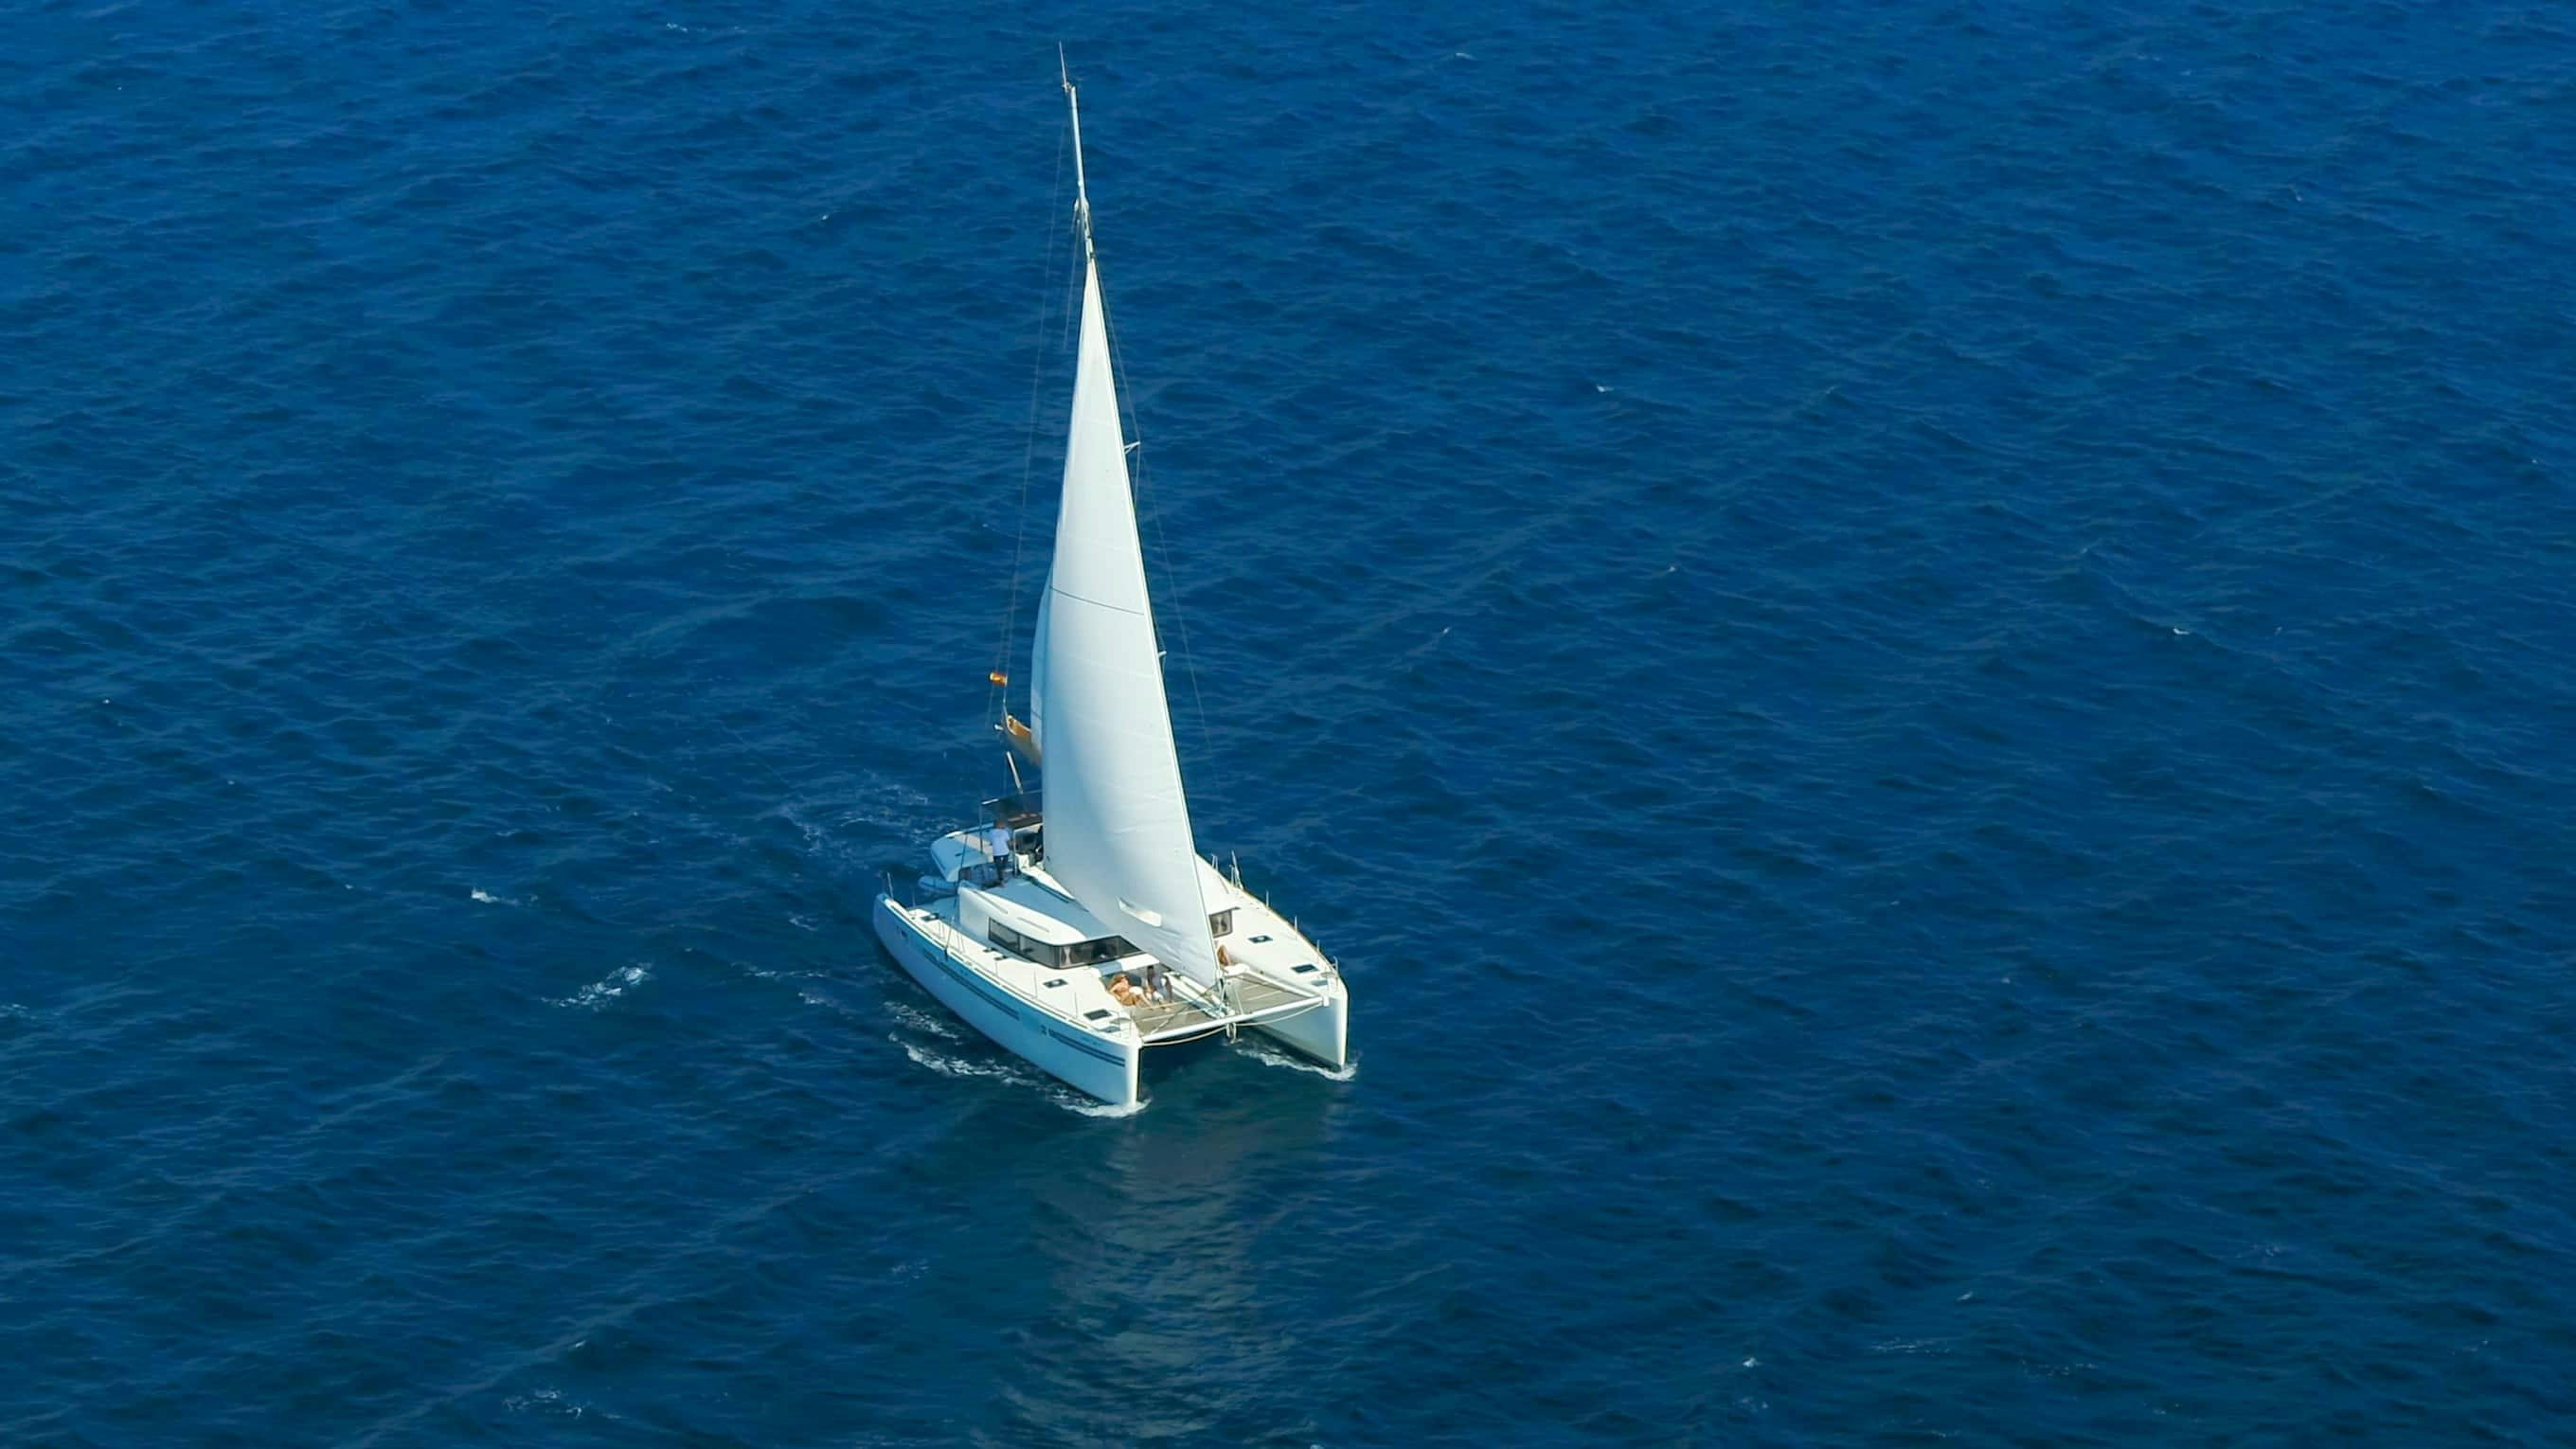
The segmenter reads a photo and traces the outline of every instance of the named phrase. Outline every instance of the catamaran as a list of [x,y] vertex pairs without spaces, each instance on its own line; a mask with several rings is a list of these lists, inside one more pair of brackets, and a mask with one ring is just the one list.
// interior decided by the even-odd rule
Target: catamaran
[[1146,1050],[1252,1029],[1334,1070],[1348,1063],[1347,991],[1337,967],[1291,922],[1197,850],[1177,757],[1160,648],[1146,579],[1083,172],[1077,92],[1066,75],[1084,291],[1068,438],[1051,571],[1037,602],[1025,723],[1004,707],[998,727],[1010,749],[1042,771],[1041,786],[986,801],[983,818],[929,844],[937,874],[923,876],[909,903],[883,893],[873,914],[879,938],[898,963],[951,1011],[1000,1045],[1078,1090],[1115,1106],[1139,1103],[1139,1061]]

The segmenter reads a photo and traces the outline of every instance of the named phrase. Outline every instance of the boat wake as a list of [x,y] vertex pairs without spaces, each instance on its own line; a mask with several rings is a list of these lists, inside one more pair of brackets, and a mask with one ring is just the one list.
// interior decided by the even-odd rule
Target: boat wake
[[975,1061],[941,1052],[906,1040],[890,1033],[888,1039],[900,1046],[915,1063],[943,1075],[961,1078],[996,1078],[1024,1085],[1031,1085],[1031,1079],[1008,1066],[999,1063]]
[[552,1004],[563,1007],[596,1010],[622,996],[626,990],[649,979],[650,967],[643,962],[617,969],[601,980],[586,986],[571,996],[552,999]]
[[908,1028],[950,1041],[958,1041],[964,1039],[956,1028],[913,1006],[899,1001],[888,1001],[884,1005],[891,1016]]
[[1011,1063],[974,1060],[940,1051],[890,1034],[888,1039],[899,1045],[914,1063],[945,1076],[961,1078],[993,1078],[1015,1086],[1034,1089],[1040,1097],[1057,1107],[1086,1117],[1129,1117],[1145,1109],[1144,1101],[1122,1106],[1101,1102],[1042,1075],[1032,1074]]
[[1315,1074],[1337,1082],[1348,1082],[1354,1078],[1357,1065],[1356,1055],[1340,1069],[1331,1069],[1296,1054],[1277,1048],[1246,1033],[1236,1044],[1238,1051],[1264,1064]]
[[1122,1105],[1108,1103],[1087,1096],[1049,1080],[1044,1086],[1047,1098],[1055,1105],[1079,1115],[1097,1118],[1123,1118],[1133,1116],[1146,1110],[1147,1102],[1142,1100]]

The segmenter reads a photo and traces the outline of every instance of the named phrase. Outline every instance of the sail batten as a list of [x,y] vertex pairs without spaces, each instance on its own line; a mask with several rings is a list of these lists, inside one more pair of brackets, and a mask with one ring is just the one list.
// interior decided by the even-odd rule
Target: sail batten
[[1078,357],[1054,554],[1033,642],[1031,727],[1045,759],[1047,868],[1083,906],[1142,949],[1205,986],[1217,986],[1220,972],[1199,883],[1195,845],[1179,768],[1142,555],[1096,264],[1089,245],[1087,196],[1076,217],[1084,230],[1084,281]]

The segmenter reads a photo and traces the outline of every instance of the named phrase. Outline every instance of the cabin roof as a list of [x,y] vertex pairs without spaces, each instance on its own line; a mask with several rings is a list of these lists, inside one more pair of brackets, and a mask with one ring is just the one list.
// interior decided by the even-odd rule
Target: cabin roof
[[1120,935],[1079,904],[1022,875],[1016,875],[1000,887],[960,886],[960,896],[971,896],[983,905],[991,918],[1023,936],[1052,945],[1067,945]]

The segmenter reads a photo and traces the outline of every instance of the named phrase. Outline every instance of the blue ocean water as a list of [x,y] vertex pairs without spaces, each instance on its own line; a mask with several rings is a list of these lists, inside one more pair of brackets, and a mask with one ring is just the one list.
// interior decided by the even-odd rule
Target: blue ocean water
[[[2039,1444],[2576,1442],[2576,955],[2576,415],[2576,19],[2543,5],[2025,7],[1990,0],[1676,10],[1151,6],[860,11],[793,0],[523,6],[15,4],[0,28],[0,1443],[15,1445]],[[872,943],[870,896],[1001,783],[985,689],[1018,554],[1043,550],[1063,418],[1068,167],[1054,41],[1083,80],[1091,192],[1132,404],[1197,826],[1346,965],[1359,1064],[1346,1082],[1221,1043],[1149,1068],[1146,1111],[1098,1117],[946,1018]]]

